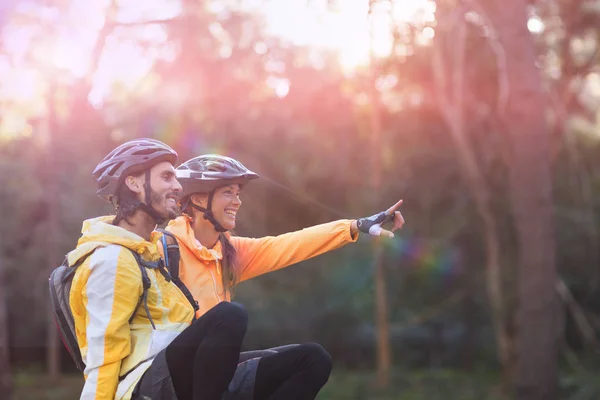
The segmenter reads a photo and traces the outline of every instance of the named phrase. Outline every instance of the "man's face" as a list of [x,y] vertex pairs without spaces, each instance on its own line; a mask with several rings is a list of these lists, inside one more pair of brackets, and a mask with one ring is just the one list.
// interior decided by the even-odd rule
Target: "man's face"
[[176,218],[179,210],[177,203],[178,198],[182,190],[181,184],[177,181],[173,165],[166,161],[155,165],[150,171],[151,205],[161,216],[170,219]]

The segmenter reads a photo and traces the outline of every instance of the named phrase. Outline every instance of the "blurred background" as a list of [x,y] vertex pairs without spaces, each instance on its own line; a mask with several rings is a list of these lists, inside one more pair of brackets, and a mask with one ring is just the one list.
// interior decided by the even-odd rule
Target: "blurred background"
[[244,283],[237,287],[237,300],[250,310],[250,324],[244,348],[253,349],[295,342],[318,341],[334,356],[334,373],[318,399],[600,399],[600,382],[597,378],[600,319],[600,73],[599,64],[600,0],[147,0],[1,0],[0,9],[0,392],[3,399],[77,399],[83,383],[49,320],[47,277],[76,243],[83,219],[113,212],[96,197],[91,171],[107,152],[132,137],[154,137],[176,148],[183,160],[209,151],[235,157],[262,176],[245,190],[236,234],[254,237],[274,235],[337,219],[370,216],[402,199],[406,226],[392,239],[360,238],[359,242],[306,262]]

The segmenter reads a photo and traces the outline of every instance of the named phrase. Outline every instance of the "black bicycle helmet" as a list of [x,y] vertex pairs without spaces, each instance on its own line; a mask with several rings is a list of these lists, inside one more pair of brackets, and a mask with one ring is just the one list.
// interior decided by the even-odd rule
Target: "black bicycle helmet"
[[[129,141],[119,146],[109,153],[96,167],[93,172],[93,176],[96,180],[98,186],[97,195],[112,203],[119,188],[127,176],[145,172],[146,176],[144,187],[146,202],[139,201],[136,206],[143,210],[155,220],[157,224],[161,224],[166,220],[151,205],[152,201],[150,179],[150,169],[158,163],[166,161],[173,165],[177,163],[178,155],[171,147],[155,139],[142,138]],[[119,200],[117,199],[117,208]]]
[[[220,155],[212,154],[198,156],[191,159],[176,168],[176,176],[183,188],[182,193],[181,202],[189,204],[200,211],[204,212],[204,218],[210,221],[218,232],[222,232],[227,231],[216,220],[212,212],[212,201],[215,189],[230,184],[238,184],[243,187],[250,181],[259,177],[257,174],[251,171],[238,161],[232,158]],[[189,201],[189,196],[195,193],[209,193],[207,208],[201,207]]]
[[130,175],[144,171],[161,162],[167,161],[176,166],[178,156],[176,152],[169,146],[155,139],[142,138],[129,141],[119,146],[109,153],[96,167],[93,172],[93,176],[97,182],[98,187],[97,192],[98,196],[110,201],[115,194],[120,184],[124,182],[125,178]]

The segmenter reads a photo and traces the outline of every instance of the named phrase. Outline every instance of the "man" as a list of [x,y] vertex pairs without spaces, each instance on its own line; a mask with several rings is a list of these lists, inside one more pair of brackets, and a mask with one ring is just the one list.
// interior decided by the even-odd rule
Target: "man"
[[69,266],[76,267],[69,297],[77,340],[85,368],[85,383],[80,399],[111,400],[152,398],[156,399],[219,399],[226,390],[235,372],[247,323],[247,312],[234,303],[222,303],[194,322],[194,309],[177,286],[172,283],[160,257],[158,245],[161,234],[155,231],[156,225],[176,216],[178,196],[182,188],[175,176],[176,152],[164,143],[151,139],[136,139],[118,146],[99,163],[93,173],[98,185],[97,194],[116,205],[116,216],[105,216],[84,221],[78,245],[67,257]]

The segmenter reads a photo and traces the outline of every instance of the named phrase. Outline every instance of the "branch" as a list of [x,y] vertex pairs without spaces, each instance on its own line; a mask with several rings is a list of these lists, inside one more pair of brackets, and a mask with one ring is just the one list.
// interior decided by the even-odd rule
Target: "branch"
[[166,19],[158,19],[141,21],[123,22],[113,21],[106,24],[110,25],[114,28],[119,27],[132,27],[152,25],[163,24],[171,24],[182,21],[184,18],[184,16],[180,15],[175,17]]
[[560,296],[571,312],[578,327],[585,341],[596,353],[600,353],[600,344],[596,336],[596,332],[584,312],[581,306],[577,303],[569,289],[563,280],[559,279],[556,283],[556,289]]
[[562,76],[570,76],[583,74],[587,74],[591,68],[595,65],[595,61],[599,54],[599,48],[600,46],[596,45],[596,49],[589,59],[581,65],[575,65],[575,63],[570,50],[571,38],[576,35],[577,29],[581,27],[583,18],[580,12],[583,4],[583,0],[575,0],[568,3],[569,10],[564,3],[559,2],[558,5],[564,28],[564,37],[560,47],[560,57],[563,62],[561,73]]
[[594,51],[591,55],[583,64],[579,65],[573,67],[573,75],[588,75],[593,68],[597,66],[597,60],[600,55],[600,45],[596,41],[596,47]]
[[[97,70],[104,51],[105,45],[107,39],[114,30],[114,25],[106,22],[98,34],[98,36],[91,53],[91,58],[90,67],[87,75],[89,80],[89,86],[91,86],[91,81],[93,80],[93,76]],[[107,19],[116,13],[116,0],[112,0],[111,4],[107,13]]]
[[[449,87],[446,71],[443,60],[443,43],[439,43],[439,39],[433,44],[432,64],[432,68],[434,79],[436,83],[434,87],[436,91],[438,104],[444,118],[451,128],[460,130],[462,124],[464,89],[464,56],[457,56],[453,57],[452,79],[452,86],[451,95],[448,91]],[[447,28],[449,32],[458,24],[460,25],[457,40],[460,40],[458,54],[464,54],[466,35],[466,26],[461,19],[465,17],[462,11],[456,8],[448,19]]]
[[453,107],[449,100],[447,92],[447,81],[442,58],[442,46],[439,44],[433,44],[433,53],[432,68],[435,81],[434,89],[436,90],[436,97],[439,108],[443,114],[444,118],[448,121],[452,121]]
[[553,107],[558,117],[558,121],[557,125],[559,128],[563,126],[566,119],[566,115],[572,104],[575,99],[577,90],[573,90],[569,85],[573,77],[580,75],[584,76],[588,75],[597,64],[597,59],[600,55],[600,44],[597,43],[594,51],[586,61],[577,66],[570,50],[570,44],[575,32],[581,21],[581,17],[578,12],[581,8],[582,4],[582,0],[575,0],[568,10],[563,4],[559,3],[560,11],[562,17],[564,29],[564,38],[561,43],[559,49],[559,56],[562,61],[561,72],[561,76],[556,85],[556,89],[550,89]]
[[[467,36],[467,26],[463,16],[459,21],[457,36],[457,46],[456,55],[454,58],[453,83],[453,90],[454,104],[456,105],[455,114],[455,119],[456,129],[462,132],[464,124],[464,92],[465,70],[465,60]],[[465,140],[464,135],[461,135],[462,139]]]
[[438,315],[443,311],[456,304],[462,300],[466,297],[465,291],[461,289],[456,291],[449,297],[445,299],[441,302],[435,306],[433,306],[418,314],[399,324],[394,324],[395,329],[401,327],[401,328],[408,327],[421,324],[427,321],[432,319]]
[[497,111],[500,116],[504,115],[505,108],[508,103],[510,92],[510,86],[508,78],[506,54],[499,38],[496,28],[481,5],[475,0],[465,0],[472,10],[478,14],[482,19],[485,25],[488,29],[489,37],[489,44],[496,57],[498,72],[498,86]]
[[132,22],[121,22],[115,21],[116,14],[118,6],[116,0],[112,0],[107,12],[106,21],[99,33],[95,44],[91,53],[91,58],[90,65],[87,75],[87,80],[81,90],[85,91],[85,97],[91,89],[93,78],[99,67],[108,37],[114,32],[116,28],[123,27],[136,27],[157,24],[170,24],[182,20],[184,16],[179,16],[168,19],[160,19]]

